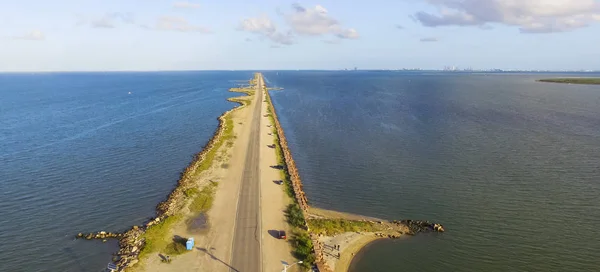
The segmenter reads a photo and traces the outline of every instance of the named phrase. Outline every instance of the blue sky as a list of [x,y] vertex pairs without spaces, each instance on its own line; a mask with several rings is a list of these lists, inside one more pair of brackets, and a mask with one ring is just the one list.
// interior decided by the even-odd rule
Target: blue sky
[[335,69],[357,67],[362,69],[431,68],[438,69],[449,65],[478,68],[528,69],[600,69],[600,0],[361,0],[345,1],[321,0],[317,1],[233,0],[210,1],[204,0],[175,1],[165,0],[22,0],[16,1],[0,0],[0,71],[96,71],[129,70],[286,69]]

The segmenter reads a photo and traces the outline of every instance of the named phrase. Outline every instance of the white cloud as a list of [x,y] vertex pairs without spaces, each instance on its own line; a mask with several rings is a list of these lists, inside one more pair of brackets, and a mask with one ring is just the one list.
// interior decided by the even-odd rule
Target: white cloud
[[359,38],[359,34],[358,33],[355,29],[351,28],[347,29],[343,29],[339,31],[336,35],[338,38],[345,39],[357,39]]
[[88,25],[94,28],[114,28],[120,23],[130,24],[134,22],[134,18],[132,13],[110,12],[98,17],[88,18],[86,16],[79,14],[76,25],[79,26],[84,25]]
[[276,31],[276,27],[272,21],[266,16],[261,16],[263,17],[251,18],[243,19],[240,23],[238,29],[249,32],[261,34],[267,34],[272,33]]
[[438,13],[418,12],[413,17],[425,26],[432,27],[451,25],[464,26],[483,26],[489,23],[498,23],[518,27],[524,33],[543,33],[568,31],[588,26],[594,22],[600,21],[600,2],[596,0],[424,0],[438,8]]
[[292,5],[293,12],[289,14],[284,14],[286,20],[294,32],[305,35],[321,35],[332,34],[337,36],[340,38],[351,39],[355,39],[359,37],[358,32],[354,29],[351,28],[347,29],[343,28],[338,20],[330,16],[327,9],[320,5],[317,5],[312,8],[306,8],[297,4]]
[[278,32],[276,26],[269,18],[265,16],[260,17],[243,19],[238,27],[238,30],[249,32],[253,33],[261,37],[266,38],[278,44],[289,45],[294,44],[294,38],[291,32],[284,33]]
[[13,37],[14,39],[23,40],[29,40],[40,41],[45,40],[45,34],[39,30],[34,30],[22,36],[17,36]]
[[323,43],[330,44],[340,44],[341,42],[341,40],[339,39],[325,39],[327,40],[322,40]]
[[429,37],[425,38],[421,38],[420,41],[423,42],[435,42],[440,41],[436,38],[432,37]]
[[200,8],[200,4],[188,2],[182,1],[180,2],[176,2],[172,5],[176,8],[189,9],[195,9]]
[[289,25],[290,30],[286,31],[280,31],[272,20],[265,16],[243,19],[238,26],[238,30],[254,33],[262,38],[266,38],[278,44],[289,45],[294,43],[297,35],[317,36],[332,35],[333,39],[326,39],[321,41],[332,44],[340,43],[339,39],[356,39],[360,37],[358,31],[352,28],[345,28],[335,19],[330,16],[327,9],[321,5],[317,5],[311,8],[306,8],[298,4],[292,4],[292,13],[287,13],[277,10],[277,13],[284,18],[285,22]]
[[142,27],[150,29],[166,31],[191,32],[206,33],[210,33],[211,31],[205,27],[199,26],[194,25],[188,22],[185,18],[173,16],[163,16],[158,18],[154,26],[153,27],[143,26]]

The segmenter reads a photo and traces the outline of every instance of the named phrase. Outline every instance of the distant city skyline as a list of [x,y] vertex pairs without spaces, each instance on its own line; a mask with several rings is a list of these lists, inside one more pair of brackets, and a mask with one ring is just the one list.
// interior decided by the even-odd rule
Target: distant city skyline
[[237,0],[217,1],[195,0],[184,1],[110,0],[58,0],[54,1],[22,0],[0,2],[0,71],[141,71],[164,70],[266,70],[289,69],[404,69],[398,67],[414,67],[419,69],[436,70],[449,66],[479,69],[550,70],[600,70],[600,53],[597,47],[600,41],[600,0],[520,0],[381,0],[342,2],[332,0],[314,1]]

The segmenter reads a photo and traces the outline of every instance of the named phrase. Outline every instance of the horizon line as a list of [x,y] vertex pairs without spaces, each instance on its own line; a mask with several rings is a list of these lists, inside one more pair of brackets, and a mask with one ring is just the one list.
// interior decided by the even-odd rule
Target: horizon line
[[182,70],[175,69],[173,70],[63,70],[49,71],[45,70],[33,71],[0,71],[0,74],[11,74],[42,73],[128,73],[142,73],[165,72],[224,72],[228,71],[233,72],[239,72],[250,71],[254,72],[271,71],[345,71],[349,72],[356,71],[421,71],[425,72],[429,71],[442,72],[518,72],[534,72],[567,73],[571,72],[584,73],[600,73],[600,70],[578,69],[580,70],[555,70],[533,69],[507,69],[495,68],[463,70],[428,69],[416,68],[402,68],[386,69],[382,68],[372,69],[361,69],[339,68],[337,69],[204,69]]

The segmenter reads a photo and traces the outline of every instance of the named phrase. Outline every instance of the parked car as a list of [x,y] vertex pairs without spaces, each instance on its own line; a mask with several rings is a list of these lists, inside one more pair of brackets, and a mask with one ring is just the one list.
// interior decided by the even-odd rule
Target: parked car
[[279,239],[283,239],[285,240],[287,238],[286,233],[284,230],[279,230],[279,231],[278,235]]

